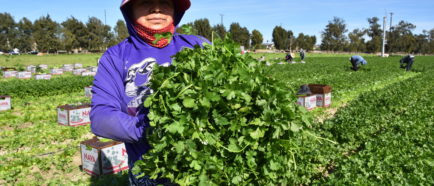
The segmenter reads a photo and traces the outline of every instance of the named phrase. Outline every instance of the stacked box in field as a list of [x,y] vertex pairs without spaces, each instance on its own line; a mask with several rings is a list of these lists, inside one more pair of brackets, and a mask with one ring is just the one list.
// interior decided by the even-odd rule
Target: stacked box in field
[[316,106],[317,99],[316,101],[316,95],[304,95],[302,96],[298,96],[297,104],[298,104],[304,107],[309,110],[311,110],[315,108]]
[[74,66],[75,69],[82,68],[83,68],[83,65],[79,63],[75,63]]
[[98,68],[99,67],[93,67],[95,66],[91,67],[87,67],[87,70],[93,72],[97,72]]
[[95,76],[96,74],[96,72],[92,72],[87,71],[83,72],[82,71],[81,76]]
[[54,68],[50,70],[51,74],[54,75],[62,75],[63,73],[63,69],[59,68]]
[[128,157],[124,143],[119,142],[111,140],[107,142],[103,142],[95,137],[91,139],[81,142],[80,145],[83,171],[91,175],[98,176],[108,174],[112,174],[128,169]]
[[83,71],[84,73],[86,70],[87,69],[80,68],[78,69],[73,70],[73,74],[76,75],[81,75]]
[[32,65],[30,65],[26,67],[26,70],[31,72],[34,73],[36,72],[36,66]]
[[32,73],[29,71],[24,71],[22,72],[18,72],[17,74],[17,78],[20,79],[28,79],[32,78]]
[[62,71],[69,72],[70,72],[74,70],[74,66],[71,64],[64,64],[62,68],[64,70]]
[[332,95],[331,93],[332,89],[331,86],[319,84],[310,84],[308,85],[312,93],[316,95],[317,97],[317,106],[320,107],[329,107],[331,104],[331,99]]
[[49,74],[37,74],[36,76],[35,74],[35,79],[38,80],[47,80],[51,79],[51,75]]
[[3,95],[5,96],[0,96],[0,111],[10,110],[11,108],[11,97],[9,96]]
[[3,77],[6,78],[15,78],[16,77],[18,72],[16,71],[4,71],[3,73]]
[[44,70],[48,69],[48,65],[44,64],[39,64],[41,65],[37,65],[43,70]]
[[92,86],[87,86],[89,87],[85,87],[85,96],[91,98],[92,98],[92,94],[91,89],[92,91]]
[[58,118],[58,122],[60,125],[71,126],[78,126],[85,125],[90,123],[90,111],[91,109],[90,104],[84,104],[80,105],[66,105],[58,106],[57,108]]

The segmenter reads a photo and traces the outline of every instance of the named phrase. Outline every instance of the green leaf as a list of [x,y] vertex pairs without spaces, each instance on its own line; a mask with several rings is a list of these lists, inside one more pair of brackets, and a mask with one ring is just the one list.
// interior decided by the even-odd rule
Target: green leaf
[[258,139],[264,137],[265,132],[262,130],[259,129],[261,128],[257,128],[254,132],[250,132],[250,136],[254,139]]
[[183,100],[183,103],[184,107],[189,108],[194,108],[195,106],[195,100],[191,98],[187,98]]

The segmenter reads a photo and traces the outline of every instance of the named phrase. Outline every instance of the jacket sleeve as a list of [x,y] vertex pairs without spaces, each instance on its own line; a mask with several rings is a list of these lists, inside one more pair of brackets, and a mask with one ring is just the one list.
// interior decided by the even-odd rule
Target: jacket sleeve
[[91,130],[95,135],[123,142],[132,143],[138,142],[142,137],[144,131],[143,116],[131,116],[127,114],[127,105],[123,99],[124,92],[123,73],[124,72],[122,60],[116,57],[116,55],[111,55],[107,51],[102,57],[98,66],[98,71],[93,82],[92,93],[93,93],[91,106],[92,106],[90,115],[91,125]]

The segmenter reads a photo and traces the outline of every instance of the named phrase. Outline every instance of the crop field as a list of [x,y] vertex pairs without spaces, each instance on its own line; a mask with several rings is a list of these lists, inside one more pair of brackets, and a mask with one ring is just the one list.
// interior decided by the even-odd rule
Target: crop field
[[[285,54],[251,54],[256,58],[265,55],[269,65],[261,64],[257,68],[264,68],[268,75],[287,86],[288,94],[294,95],[302,84],[325,84],[332,87],[332,105],[328,108],[316,108],[311,111],[304,111],[311,120],[309,129],[312,133],[312,137],[294,136],[293,145],[301,148],[294,149],[296,155],[290,161],[295,165],[292,170],[292,185],[307,185],[311,184],[330,185],[434,185],[434,56],[416,56],[412,71],[407,72],[399,68],[400,55],[383,58],[372,56],[365,56],[368,63],[356,72],[350,70],[349,55],[307,55],[306,63],[282,63]],[[0,185],[125,185],[128,181],[127,172],[99,177],[91,177],[82,171],[79,143],[93,137],[89,125],[76,127],[68,127],[57,124],[56,106],[77,103],[87,103],[91,100],[84,96],[84,87],[92,84],[92,77],[74,76],[67,74],[48,80],[28,80],[0,78],[0,95],[8,95],[12,97],[12,110],[0,111]],[[24,55],[22,56],[0,56],[0,66],[8,67],[47,64],[51,67],[66,64],[81,63],[85,66],[95,66],[100,55],[80,55],[34,56]]]

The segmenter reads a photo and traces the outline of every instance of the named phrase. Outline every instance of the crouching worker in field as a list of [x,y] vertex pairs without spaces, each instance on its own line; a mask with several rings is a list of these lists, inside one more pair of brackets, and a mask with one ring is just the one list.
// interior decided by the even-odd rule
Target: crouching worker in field
[[355,71],[359,71],[357,70],[359,69],[361,65],[366,65],[367,63],[367,61],[362,57],[358,55],[353,55],[355,56],[350,57],[350,59],[349,59],[352,65],[351,69]]
[[412,66],[414,62],[414,58],[416,58],[412,55],[408,55],[404,57],[400,60],[400,68],[403,68],[407,70],[405,71],[410,71]]
[[[91,126],[92,132],[99,136],[116,140],[125,143],[128,156],[129,174],[130,185],[151,185],[166,184],[171,181],[164,178],[153,180],[146,176],[138,179],[131,171],[135,162],[140,159],[146,154],[150,147],[146,140],[145,133],[149,128],[148,109],[143,107],[143,100],[153,92],[149,87],[154,65],[170,65],[172,61],[171,57],[184,48],[192,48],[196,45],[202,46],[205,39],[192,35],[184,35],[175,33],[175,28],[180,22],[185,12],[190,6],[190,0],[123,0],[120,9],[123,14],[130,36],[115,46],[108,49],[101,58],[93,85],[93,93],[91,115]],[[173,34],[167,38],[156,41],[155,34],[169,33]]]
[[292,63],[293,59],[292,55],[290,54],[292,53],[287,53],[286,57],[285,55],[285,59],[288,63]]

